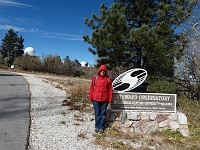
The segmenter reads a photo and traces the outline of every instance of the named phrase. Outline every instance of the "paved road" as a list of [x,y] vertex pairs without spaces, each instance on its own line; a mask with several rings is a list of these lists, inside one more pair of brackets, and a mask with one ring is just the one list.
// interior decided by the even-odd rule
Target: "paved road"
[[0,150],[26,150],[27,148],[27,141],[29,134],[29,100],[30,96],[28,88],[28,85],[23,77],[17,74],[0,70]]

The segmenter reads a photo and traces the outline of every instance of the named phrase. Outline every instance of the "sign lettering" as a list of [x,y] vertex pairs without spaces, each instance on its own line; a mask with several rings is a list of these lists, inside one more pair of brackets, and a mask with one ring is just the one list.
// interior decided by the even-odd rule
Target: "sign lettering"
[[168,112],[176,112],[176,94],[171,94],[153,93],[145,93],[121,92],[114,92],[113,95],[113,101],[111,105],[111,109],[114,110],[123,110],[142,111],[149,111]]

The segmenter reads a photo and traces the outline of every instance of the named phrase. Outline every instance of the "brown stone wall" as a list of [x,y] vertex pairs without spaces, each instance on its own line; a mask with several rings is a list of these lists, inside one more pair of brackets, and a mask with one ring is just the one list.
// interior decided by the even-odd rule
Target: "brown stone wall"
[[184,114],[180,112],[174,113],[166,113],[148,112],[144,112],[124,111],[114,111],[110,110],[108,111],[107,112],[106,125],[109,127],[117,129],[123,132],[126,132],[138,134],[143,134],[150,133],[156,131],[160,131],[170,129],[173,131],[178,131],[184,136],[189,136],[189,132],[187,118]]

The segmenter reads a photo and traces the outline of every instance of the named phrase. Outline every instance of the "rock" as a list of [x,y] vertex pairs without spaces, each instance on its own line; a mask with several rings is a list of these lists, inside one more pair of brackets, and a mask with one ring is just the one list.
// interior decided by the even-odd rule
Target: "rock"
[[124,133],[128,133],[133,132],[131,129],[132,128],[122,128],[118,131],[120,131]]
[[151,122],[146,122],[142,125],[142,129],[143,133],[150,133],[156,131],[158,129],[158,125],[157,121],[149,121]]
[[175,113],[173,113],[169,115],[168,118],[172,121],[177,121],[178,115]]
[[127,113],[124,111],[123,110],[122,116],[121,123],[125,123],[127,120]]
[[158,114],[157,117],[157,122],[159,123],[163,121],[168,119],[167,116],[168,115],[162,114]]
[[112,114],[111,112],[109,120],[110,121],[112,122],[115,121],[116,117],[113,112]]
[[180,123],[179,125],[178,121],[170,121],[170,129],[171,127],[172,131],[177,131],[180,127]]
[[[145,133],[144,130],[144,126],[146,125],[143,125],[147,123],[147,121],[140,121],[138,122],[134,124],[133,123],[134,130],[135,128],[135,133],[138,134],[144,134]],[[146,131],[146,130],[145,129],[145,131]]]
[[110,127],[115,128],[124,132],[132,132],[136,134],[144,134],[153,132],[157,130],[160,131],[167,130],[169,129],[173,131],[179,131],[183,136],[187,136],[189,135],[189,131],[187,123],[187,119],[185,115],[179,112],[177,113],[168,113],[148,112],[138,112],[130,111],[126,112],[124,111],[114,112],[114,114],[111,110],[110,119]]
[[133,125],[134,129],[134,133],[137,134],[143,134],[143,133],[139,125]]
[[111,113],[112,112],[108,110],[106,113],[106,121],[109,121]]
[[158,127],[162,128],[165,127],[169,126],[169,120],[165,120],[163,121],[159,123],[158,122]]
[[179,130],[182,135],[186,137],[189,136],[189,132],[188,125],[180,125],[180,129]]
[[111,128],[119,129],[120,125],[118,121],[116,121],[112,123]]
[[140,112],[130,112],[126,115],[129,115],[126,117],[130,120],[137,121],[141,120],[141,116]]
[[149,117],[150,113],[144,112],[142,112],[141,115],[141,120],[149,120]]
[[117,112],[116,115],[116,119],[114,120],[119,121],[123,120],[122,119],[122,114],[124,113],[120,112]]
[[156,120],[157,114],[156,113],[152,113],[149,115],[149,119],[152,121]]
[[131,127],[131,126],[133,123],[133,121],[129,121],[121,125],[122,128],[127,128]]
[[179,113],[178,116],[178,120],[181,125],[187,124],[187,118],[183,113]]

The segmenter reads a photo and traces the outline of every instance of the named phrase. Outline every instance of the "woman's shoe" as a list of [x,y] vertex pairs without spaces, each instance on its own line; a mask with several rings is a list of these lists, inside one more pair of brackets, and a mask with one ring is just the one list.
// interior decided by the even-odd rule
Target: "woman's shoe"
[[95,129],[94,132],[97,133],[99,132],[99,129]]
[[100,128],[99,133],[102,134],[103,134],[104,130],[101,130]]

